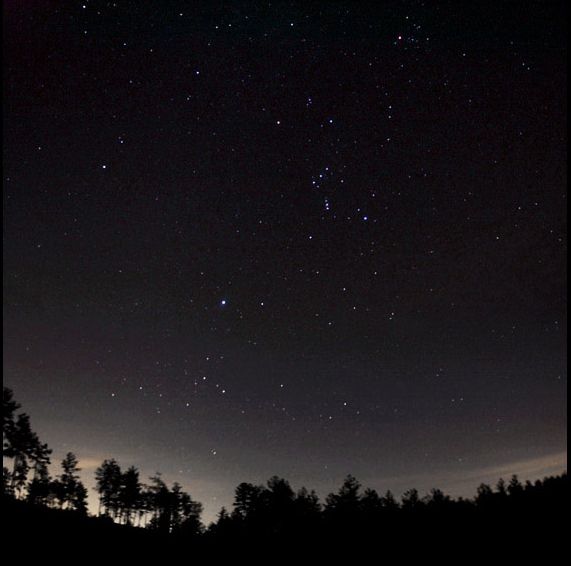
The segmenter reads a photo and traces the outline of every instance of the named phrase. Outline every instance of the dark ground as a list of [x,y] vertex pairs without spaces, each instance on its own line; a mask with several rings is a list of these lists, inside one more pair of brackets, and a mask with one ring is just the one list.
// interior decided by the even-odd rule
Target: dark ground
[[191,541],[165,536],[155,532],[115,524],[109,519],[81,516],[75,513],[36,506],[8,499],[3,500],[5,557],[15,560],[26,558],[30,563],[55,559],[59,562],[76,563],[134,564],[138,563],[163,564],[173,561],[188,563],[225,563],[232,561],[268,564],[313,562],[319,565],[332,559],[342,564],[377,564],[416,561],[457,564],[492,562],[550,564],[563,560],[566,540],[565,521],[566,492],[550,501],[539,502],[525,509],[468,512],[463,514],[399,517],[374,526],[345,524],[296,534],[295,538],[287,534],[276,536],[251,533],[245,536],[207,537]]

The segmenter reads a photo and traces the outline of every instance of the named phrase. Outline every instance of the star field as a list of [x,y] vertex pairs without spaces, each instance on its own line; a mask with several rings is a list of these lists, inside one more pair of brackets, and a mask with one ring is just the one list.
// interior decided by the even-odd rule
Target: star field
[[566,345],[565,34],[562,2],[478,3],[471,7],[449,2],[348,3],[233,2],[224,9],[207,3],[92,2],[5,4],[4,209],[4,376],[56,454],[73,448],[87,472],[109,456],[180,481],[206,508],[206,520],[230,500],[239,481],[262,481],[274,473],[322,491],[335,488],[347,472],[378,488],[440,487],[469,496],[479,481],[501,467],[532,476],[563,466],[565,449]]

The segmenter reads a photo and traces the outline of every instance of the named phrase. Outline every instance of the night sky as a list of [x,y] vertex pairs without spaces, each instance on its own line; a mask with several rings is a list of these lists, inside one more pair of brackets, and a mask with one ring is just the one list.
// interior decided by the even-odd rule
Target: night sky
[[454,495],[473,495],[478,484],[517,472],[524,480],[562,471],[566,466],[566,37],[564,2],[150,2],[144,1],[24,2],[4,1],[4,381],[32,418],[32,426],[54,450],[54,462],[70,449],[78,454],[90,487],[94,468],[106,457],[140,468],[143,479],[158,470],[204,503],[206,522],[231,501],[234,488],[241,481],[264,482],[274,473],[326,495],[349,473],[377,490],[439,487]]

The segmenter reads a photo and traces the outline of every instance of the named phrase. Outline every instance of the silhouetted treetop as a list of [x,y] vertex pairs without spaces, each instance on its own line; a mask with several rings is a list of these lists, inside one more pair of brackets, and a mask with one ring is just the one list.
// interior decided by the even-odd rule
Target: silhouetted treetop
[[[561,510],[566,503],[567,489],[567,473],[523,484],[515,474],[507,483],[501,477],[495,487],[485,484],[479,486],[473,499],[453,498],[436,488],[423,496],[414,488],[404,491],[399,502],[389,489],[381,497],[375,489],[363,487],[353,475],[347,475],[338,490],[327,495],[323,507],[315,491],[302,487],[296,492],[287,479],[274,475],[263,485],[242,482],[236,487],[232,512],[222,508],[215,522],[206,529],[201,522],[202,504],[195,500],[176,482],[169,486],[160,473],[151,476],[146,484],[141,481],[139,470],[134,465],[123,470],[117,460],[110,458],[104,460],[95,471],[95,489],[99,496],[99,520],[127,528],[146,527],[160,537],[169,537],[174,540],[213,541],[220,544],[234,544],[237,540],[258,541],[323,540],[328,537],[351,540],[359,536],[373,539],[377,536],[416,525],[426,529],[433,524],[462,525],[475,521],[510,520],[522,516],[547,517]],[[61,472],[54,479],[49,475],[51,449],[40,441],[31,427],[29,416],[21,412],[10,389],[4,388],[4,426],[3,431],[4,457],[13,460],[11,469],[3,466],[3,496],[10,501],[40,507],[62,510],[75,517],[87,514],[87,491],[81,479],[79,460],[74,453],[68,452],[61,462]]]

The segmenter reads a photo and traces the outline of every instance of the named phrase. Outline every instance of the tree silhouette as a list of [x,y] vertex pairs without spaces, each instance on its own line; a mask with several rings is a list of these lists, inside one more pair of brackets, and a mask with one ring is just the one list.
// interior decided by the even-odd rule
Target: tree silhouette
[[510,496],[515,497],[519,497],[523,492],[523,487],[517,475],[514,474],[511,478],[507,489]]
[[360,493],[361,485],[355,477],[349,474],[346,477],[340,489],[336,494],[332,493],[327,496],[326,502],[325,513],[341,515],[347,517],[356,514],[359,508],[360,498]]
[[27,479],[27,474],[30,468],[29,462],[35,455],[38,447],[39,441],[36,435],[31,429],[29,416],[24,413],[20,413],[16,417],[7,427],[4,437],[4,456],[13,459],[12,482],[12,488],[19,496],[25,484]]
[[51,502],[51,496],[52,492],[51,487],[52,481],[49,474],[47,464],[35,467],[34,476],[28,487],[28,494],[27,498],[30,503],[49,505]]
[[[122,533],[134,531],[136,524],[158,532],[152,540],[201,545],[211,542],[232,547],[241,541],[258,546],[263,541],[273,548],[284,548],[292,541],[314,544],[335,541],[375,540],[379,533],[392,537],[401,532],[417,536],[432,537],[434,527],[446,532],[469,532],[475,521],[498,528],[503,525],[522,525],[522,518],[541,517],[544,522],[564,510],[568,489],[567,474],[522,484],[515,474],[507,484],[501,477],[494,489],[485,483],[480,485],[473,499],[454,499],[439,489],[433,489],[422,498],[416,488],[403,492],[400,506],[390,490],[381,497],[373,488],[364,489],[354,476],[348,475],[337,492],[330,493],[322,506],[316,493],[303,487],[296,492],[287,480],[278,476],[271,477],[264,486],[243,482],[235,489],[233,510],[230,514],[223,507],[214,524],[205,530],[201,522],[202,505],[196,501],[176,482],[170,488],[159,473],[151,477],[148,487],[141,484],[138,469],[131,465],[124,473],[115,459],[107,459],[95,470],[96,490],[99,495],[100,512],[109,517],[93,520],[120,528]],[[28,415],[21,412],[9,389],[4,388],[4,456],[14,459],[12,469],[3,466],[3,500],[9,504],[37,510],[47,506],[49,512],[75,518],[68,510],[86,514],[87,491],[80,479],[78,458],[71,451],[62,459],[62,473],[52,481],[49,471],[51,450],[32,431]],[[33,478],[28,482],[29,469],[33,469]]]
[[169,531],[178,530],[182,524],[183,520],[184,493],[181,485],[177,482],[175,482],[170,491],[169,498],[170,520]]
[[51,461],[50,456],[52,451],[47,444],[39,442],[39,439],[33,446],[30,454],[30,458],[33,463],[34,476],[40,474],[50,465]]
[[294,501],[294,505],[298,519],[303,518],[313,518],[319,515],[321,511],[321,507],[318,496],[314,490],[309,491],[303,486],[297,493]]
[[87,491],[80,479],[79,474],[80,470],[77,457],[72,452],[68,452],[61,463],[62,472],[57,480],[56,487],[56,492],[62,508],[85,512],[86,508]]
[[263,494],[264,490],[263,486],[256,486],[250,483],[244,482],[237,486],[235,492],[233,516],[243,520],[250,520],[255,519],[256,515],[260,514],[263,508]]
[[9,469],[5,466],[3,466],[3,489],[2,493],[4,496],[11,497],[13,496],[12,483],[12,474]]
[[379,515],[382,511],[383,507],[381,498],[378,494],[376,490],[370,488],[366,488],[360,500],[360,508],[367,519],[371,520],[375,520]]
[[479,507],[484,508],[489,507],[493,505],[494,498],[494,494],[493,489],[488,485],[483,483],[478,486],[477,491],[476,500],[475,498],[476,503]]
[[149,527],[164,533],[169,533],[171,526],[171,496],[167,485],[162,479],[161,474],[159,472],[150,478],[151,483],[149,487],[149,495],[148,499],[152,512],[152,516]]
[[13,425],[14,419],[14,413],[21,407],[14,399],[12,390],[6,387],[3,387],[3,431],[5,435],[7,430]]
[[452,502],[451,497],[443,493],[440,489],[434,488],[430,492],[430,494],[425,498],[425,502],[428,509],[434,512],[443,512],[447,510],[451,506]]
[[120,484],[119,498],[123,519],[126,524],[131,524],[133,514],[138,508],[141,502],[141,485],[139,479],[139,473],[135,467],[131,465],[121,477]]
[[401,498],[401,506],[403,510],[410,512],[417,511],[421,508],[422,504],[419,494],[418,490],[413,488],[408,490],[404,492]]
[[146,527],[149,523],[147,521],[149,517],[154,511],[154,500],[155,496],[150,487],[150,486],[142,484],[141,489],[141,494],[138,509],[138,525]]
[[211,524],[207,531],[207,535],[215,539],[222,540],[227,540],[232,539],[235,531],[234,526],[234,520],[228,512],[226,508],[222,507],[218,514],[215,522]]
[[181,486],[176,482],[170,490],[159,472],[150,478],[151,483],[143,497],[148,503],[148,508],[152,512],[152,516],[149,527],[162,533],[183,533],[190,537],[202,533],[202,525],[200,521],[200,517],[202,510],[202,504],[194,501],[189,494],[183,491]]
[[179,484],[175,482],[171,490],[171,508],[172,506],[170,531],[188,537],[194,537],[200,534],[203,529],[200,518],[203,508],[202,504],[193,500],[189,494],[185,492]]
[[399,505],[395,498],[393,494],[390,490],[387,490],[385,494],[381,499],[381,501],[383,508],[388,511],[394,511],[399,509]]
[[104,513],[114,518],[118,517],[120,507],[119,496],[121,486],[122,476],[121,468],[115,459],[106,459],[95,471],[96,486],[95,489],[99,495],[99,514],[103,510]]
[[3,391],[3,456],[13,459],[13,468],[10,474],[10,492],[20,497],[23,493],[26,486],[28,473],[32,463],[35,476],[40,469],[49,465],[51,451],[46,444],[42,444],[31,428],[30,417],[25,413],[14,414],[21,407],[14,399],[12,390],[4,386]]
[[25,457],[21,456],[16,456],[14,459],[14,468],[12,474],[12,491],[19,497],[21,497],[25,488],[27,480],[28,473],[30,468],[28,462]]

